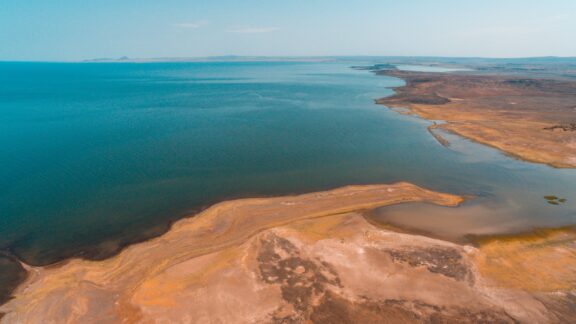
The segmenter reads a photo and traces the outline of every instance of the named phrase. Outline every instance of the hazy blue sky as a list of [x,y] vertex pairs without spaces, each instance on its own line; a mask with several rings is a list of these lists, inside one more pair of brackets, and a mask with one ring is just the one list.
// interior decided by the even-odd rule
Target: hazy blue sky
[[240,55],[409,55],[510,57],[519,56],[576,56],[576,0],[327,0],[17,0],[0,0],[0,60],[73,60],[101,57],[142,57]]

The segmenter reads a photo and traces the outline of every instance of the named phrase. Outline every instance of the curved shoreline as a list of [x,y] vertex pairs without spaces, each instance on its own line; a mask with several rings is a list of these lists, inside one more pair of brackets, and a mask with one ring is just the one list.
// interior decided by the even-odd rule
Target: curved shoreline
[[[381,104],[391,108],[402,108],[415,115],[427,120],[444,120],[443,124],[431,125],[435,128],[440,128],[481,144],[495,148],[512,157],[525,161],[545,164],[557,168],[576,168],[576,134],[568,127],[562,127],[563,123],[574,115],[573,108],[568,105],[569,100],[576,100],[576,83],[572,82],[551,80],[465,74],[461,73],[455,74],[416,72],[393,70],[378,70],[376,74],[400,78],[405,81],[406,85],[392,88],[396,94],[376,100],[376,104]],[[551,116],[545,109],[555,109],[559,111],[558,116]],[[517,106],[524,106],[528,109],[518,110]]]
[[571,320],[575,317],[569,310],[570,294],[576,289],[576,258],[572,246],[576,240],[576,232],[572,229],[545,230],[532,235],[494,236],[479,242],[477,246],[462,245],[411,233],[401,233],[373,226],[363,215],[364,211],[383,206],[411,202],[428,202],[444,206],[457,206],[463,201],[463,197],[430,191],[408,183],[403,182],[389,185],[349,186],[327,191],[271,198],[250,198],[221,202],[191,217],[176,222],[170,231],[159,237],[127,247],[116,256],[100,261],[76,259],[48,267],[29,267],[30,277],[14,292],[14,298],[0,307],[1,323],[72,322],[137,322],[154,320],[172,322],[188,319],[242,323],[285,321],[329,322],[343,316],[351,321],[378,321],[394,319],[402,322],[415,323],[433,319],[456,322],[473,322],[479,319],[498,322]]
[[[153,246],[158,243],[157,250],[161,250],[160,246],[164,245],[164,253],[171,253],[171,248],[167,246],[171,238],[170,234],[173,230],[177,231],[186,224],[192,223],[197,224],[197,218],[202,215],[215,215],[219,214],[224,210],[235,209],[240,207],[235,203],[257,204],[265,201],[283,199],[295,199],[307,196],[320,195],[319,198],[328,193],[337,193],[330,204],[343,203],[337,199],[341,198],[340,193],[362,191],[371,187],[382,187],[378,185],[372,186],[352,186],[321,192],[299,195],[270,198],[251,198],[225,201],[206,208],[197,214],[185,216],[185,218],[178,220],[171,224],[166,232],[160,235],[140,242],[132,243],[123,247],[119,252],[110,258],[96,261],[90,260],[68,259],[53,265],[42,267],[27,267],[33,272],[30,278],[16,290],[17,294],[16,299],[6,304],[10,306],[0,306],[0,322],[2,322],[3,311],[9,312],[4,321],[9,322],[17,318],[21,318],[15,312],[26,311],[29,303],[25,300],[33,293],[34,299],[41,295],[49,299],[54,303],[60,303],[61,309],[67,308],[69,304],[65,306],[64,302],[69,302],[74,303],[76,297],[86,298],[78,302],[88,302],[88,305],[92,305],[90,302],[92,293],[96,295],[103,293],[100,288],[115,280],[113,277],[122,276],[127,273],[131,276],[137,277],[129,273],[144,269],[139,266],[130,269],[128,265],[122,265],[117,274],[106,274],[107,270],[103,265],[118,265],[110,260],[115,260],[118,258],[124,258],[125,251],[135,249],[142,252],[141,246]],[[175,257],[169,261],[165,258],[156,259],[164,269],[156,271],[149,269],[145,269],[146,275],[145,279],[139,278],[134,285],[140,287],[143,281],[149,283],[149,278],[157,278],[180,264],[193,260],[197,260],[210,257],[215,254],[224,253],[223,251],[235,251],[240,246],[245,246],[248,242],[257,243],[251,242],[256,238],[261,239],[265,238],[271,233],[277,234],[282,233],[288,229],[292,230],[305,222],[310,222],[305,226],[310,226],[323,227],[328,221],[324,219],[334,219],[336,223],[348,221],[361,222],[352,216],[362,210],[386,205],[406,202],[428,200],[418,196],[417,198],[412,197],[398,197],[388,201],[389,197],[385,199],[388,202],[380,201],[372,201],[361,203],[353,203],[341,209],[330,206],[327,211],[323,209],[317,213],[313,212],[309,214],[296,216],[290,216],[289,219],[274,221],[260,227],[258,226],[240,229],[240,233],[245,230],[244,234],[236,240],[228,237],[231,233],[237,233],[236,222],[228,223],[229,220],[223,219],[208,221],[202,221],[206,228],[198,228],[198,235],[204,235],[210,239],[221,236],[223,241],[216,245],[212,244],[203,247],[199,246],[207,242],[198,242],[199,245],[193,245],[194,252],[181,250],[182,255]],[[97,291],[86,292],[85,289],[89,290],[93,288],[82,287],[78,288],[78,295],[63,295],[63,303],[59,302],[57,297],[51,294],[56,294],[65,293],[60,291],[64,285],[71,284],[67,279],[73,278],[72,285],[83,285],[87,282],[93,283],[92,280],[101,275],[102,284],[98,283],[93,284],[98,287]],[[119,311],[118,316],[128,316],[123,318],[133,319],[139,316],[144,316],[133,309],[133,298],[127,301],[126,299],[121,300],[123,309]],[[424,242],[432,244],[450,244],[448,243],[439,243],[438,240],[427,240],[411,233],[396,233],[394,238],[408,239],[412,239],[416,242]],[[392,188],[397,191],[396,186],[406,189],[410,187],[416,188],[418,193],[422,194],[427,192],[432,194],[429,198],[437,194],[406,183],[400,183],[395,185],[383,186],[388,188],[383,194],[387,195],[391,193],[388,189]],[[441,128],[451,131],[448,123],[441,125],[432,125],[428,127],[428,131],[443,145],[442,136],[436,137],[433,130],[437,128]],[[82,279],[80,284],[79,277],[71,278],[77,275],[82,276],[88,275],[93,269],[97,269],[98,274],[86,281]],[[325,233],[320,230],[321,234],[306,231],[306,235],[323,238],[324,239],[331,237],[332,233]],[[51,292],[43,291],[43,286],[46,281],[59,284],[54,286],[48,287],[53,290]],[[443,205],[458,204],[442,198],[442,202],[437,202]],[[53,274],[62,274],[62,281],[55,279],[51,279]],[[460,134],[459,135],[481,143],[487,145],[494,146],[488,143],[483,143],[467,136]],[[291,206],[292,201],[284,201],[284,207]],[[357,225],[362,229],[368,231],[373,230],[368,227]],[[137,264],[138,257],[130,260],[133,264]],[[515,155],[500,148],[493,146],[508,154]],[[35,284],[37,285],[34,291],[28,289]],[[455,249],[463,248],[455,245],[449,245]],[[128,290],[137,290],[141,288],[129,288]],[[520,159],[527,160],[529,159],[518,156]],[[29,308],[40,307],[41,306],[35,305]],[[153,263],[151,268],[155,268],[156,264]],[[183,238],[186,230],[182,230]],[[128,254],[133,254],[136,252],[125,252]],[[544,163],[546,162],[533,161],[532,162]],[[240,223],[247,221],[244,218]],[[564,231],[559,231],[560,234],[564,234]],[[232,262],[229,258],[226,262]],[[97,296],[93,298],[105,298]],[[106,295],[107,298],[113,295]],[[440,198],[436,197],[432,201]],[[204,232],[200,231],[202,229],[206,230]],[[494,239],[494,241],[499,241],[499,239]],[[187,250],[191,246],[186,246]],[[89,312],[92,310],[85,310],[84,311]],[[55,311],[52,315],[57,315]],[[72,315],[79,316],[77,313]],[[544,241],[548,240],[547,236]],[[389,235],[393,235],[385,231]],[[305,235],[301,233],[297,235]],[[520,240],[521,238],[513,238]],[[458,134],[455,130],[454,133]],[[153,262],[153,260],[147,262]]]
[[[58,264],[45,267],[30,267],[29,276],[14,292],[15,298],[0,307],[0,313],[6,313],[5,320],[9,323],[14,311],[24,310],[39,311],[42,298],[58,303],[72,302],[64,296],[56,297],[50,296],[64,286],[75,286],[82,282],[90,281],[94,285],[101,287],[105,286],[116,289],[121,286],[130,291],[140,284],[143,278],[151,277],[187,259],[196,258],[236,245],[240,245],[249,238],[269,228],[282,226],[297,221],[333,215],[345,214],[350,212],[406,202],[423,201],[452,206],[458,205],[463,199],[457,196],[432,192],[407,183],[398,183],[393,185],[380,185],[350,186],[323,192],[273,198],[252,198],[227,201],[216,204],[194,216],[177,221],[168,232],[160,236],[144,242],[128,246],[115,256],[101,261],[93,261],[78,259],[71,259]],[[117,302],[125,303],[125,297],[118,297]],[[76,297],[83,295],[78,290]],[[47,315],[43,310],[38,315]]]

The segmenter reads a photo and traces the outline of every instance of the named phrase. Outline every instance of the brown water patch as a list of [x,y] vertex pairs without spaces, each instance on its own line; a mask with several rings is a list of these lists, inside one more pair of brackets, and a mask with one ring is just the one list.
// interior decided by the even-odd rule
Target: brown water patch
[[394,230],[423,235],[460,243],[468,243],[470,235],[485,235],[520,232],[525,228],[526,224],[514,216],[516,212],[514,206],[484,202],[468,201],[456,207],[437,206],[425,203],[411,203],[377,208],[364,214],[367,220],[373,224]]
[[576,235],[576,225],[570,225],[566,226],[549,228],[534,228],[528,231],[483,235],[468,235],[469,240],[479,246],[489,244],[493,242],[518,242],[533,243],[540,242],[544,243],[558,235],[566,234],[569,241],[573,235]]

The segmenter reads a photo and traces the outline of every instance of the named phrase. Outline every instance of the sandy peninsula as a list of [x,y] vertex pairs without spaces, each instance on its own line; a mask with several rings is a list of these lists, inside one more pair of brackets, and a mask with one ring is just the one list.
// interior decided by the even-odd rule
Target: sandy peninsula
[[363,217],[363,211],[382,206],[407,202],[427,202],[445,206],[456,206],[462,201],[462,197],[429,191],[407,183],[390,185],[351,186],[329,191],[285,197],[237,200],[220,203],[195,216],[177,222],[169,232],[155,239],[128,247],[115,257],[101,261],[74,260],[48,267],[27,267],[30,273],[27,279],[14,293],[14,298],[0,308],[3,323],[110,323],[161,322],[206,323],[348,323],[371,322],[385,323],[450,322],[466,323],[487,322],[513,323],[519,321],[555,322],[573,320],[576,259],[573,247],[576,235],[568,230],[521,238],[490,238],[476,247],[461,245],[407,233],[400,233],[373,226]]
[[468,73],[434,73],[403,71],[391,69],[378,71],[378,74],[401,78],[406,81],[406,85],[395,89],[395,95],[377,100],[378,103],[391,107],[404,107],[414,114],[426,119],[444,121],[438,127],[486,145],[492,146],[520,159],[549,165],[561,168],[576,168],[576,85],[575,81],[496,75],[476,75]]

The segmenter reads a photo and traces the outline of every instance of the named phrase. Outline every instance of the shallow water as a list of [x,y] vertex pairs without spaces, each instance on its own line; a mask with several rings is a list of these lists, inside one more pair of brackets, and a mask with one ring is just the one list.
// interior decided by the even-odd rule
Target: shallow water
[[471,69],[465,68],[446,67],[440,66],[438,66],[418,65],[414,65],[400,64],[401,65],[396,65],[396,69],[405,71],[424,72],[440,72],[438,73],[445,72],[471,71]]
[[[476,228],[449,222],[442,223],[454,232],[474,231],[487,226],[503,231],[572,224],[576,221],[576,172],[514,160],[496,151],[449,134],[444,135],[453,145],[445,149],[425,130],[429,122],[400,114],[373,103],[374,99],[391,94],[389,87],[403,85],[401,80],[350,69],[346,63],[171,63],[125,64],[0,63],[0,248],[8,249],[29,263],[44,264],[82,253],[91,258],[107,257],[124,244],[161,233],[169,222],[211,203],[235,197],[274,195],[321,190],[349,184],[386,183],[405,180],[432,189],[480,197],[480,201],[507,213],[478,213]],[[544,195],[555,195],[568,198],[560,207],[547,204]]]
[[[427,203],[409,203],[379,208],[370,211],[365,214],[368,220],[374,223],[381,224],[414,233],[460,243],[471,243],[470,236],[483,236],[497,234],[522,232],[526,230],[526,225],[536,225],[517,216],[524,209],[509,201],[502,202],[492,199],[474,199],[466,201],[458,207],[449,207],[439,206]],[[543,223],[542,228],[547,226]]]

